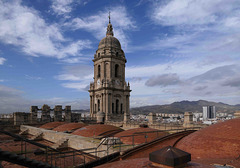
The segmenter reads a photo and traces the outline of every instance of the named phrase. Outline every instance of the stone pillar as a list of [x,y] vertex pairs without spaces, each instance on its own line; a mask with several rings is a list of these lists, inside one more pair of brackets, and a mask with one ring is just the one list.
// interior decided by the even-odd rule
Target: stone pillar
[[129,110],[129,95],[127,95],[126,100],[126,113],[129,114],[130,113]]
[[51,118],[50,117],[50,107],[47,105],[45,104],[43,105],[41,111],[42,109],[42,121],[45,122],[50,122]]
[[106,80],[106,61],[102,62],[104,63],[104,77]]
[[104,112],[103,108],[104,106],[103,99],[104,101],[103,96],[103,92],[101,95],[100,107],[101,105],[100,111],[103,112]]
[[113,94],[109,93],[109,107],[110,111],[109,109],[109,115],[112,115],[113,114],[112,103],[112,95]]
[[37,118],[38,108],[37,106],[31,106],[30,109],[30,122],[33,123],[37,122]]
[[183,127],[192,127],[193,125],[193,113],[191,112],[185,112],[184,115],[184,120]]
[[13,117],[14,125],[19,125],[28,123],[30,115],[30,113],[20,112],[15,112],[14,114],[13,112]]
[[110,116],[109,111],[110,113],[109,100],[109,93],[106,93],[106,114],[105,112],[106,116],[106,120],[107,122],[110,118],[109,119]]
[[124,123],[127,123],[130,119],[130,115],[128,113],[124,112],[124,121],[123,119]]
[[103,112],[98,112],[97,115],[97,123],[104,123],[105,115],[105,113]]
[[65,106],[65,110],[64,108],[65,114],[65,121],[67,122],[71,122],[71,106]]
[[96,116],[95,102],[95,96],[92,96],[92,106],[93,114],[93,118],[97,117]]
[[148,118],[149,125],[150,124],[154,124],[156,121],[156,114],[154,113],[149,113],[147,118]]
[[90,96],[90,117],[93,118],[93,111],[92,100],[92,96]]
[[128,110],[127,109],[127,96],[128,95],[124,96],[124,111],[126,114]]
[[234,114],[234,118],[240,118],[240,111],[236,111]]
[[54,121],[62,121],[62,106],[60,105],[56,105],[54,109]]
[[106,93],[103,93],[102,96],[103,96],[102,101],[103,99],[103,112],[106,113]]

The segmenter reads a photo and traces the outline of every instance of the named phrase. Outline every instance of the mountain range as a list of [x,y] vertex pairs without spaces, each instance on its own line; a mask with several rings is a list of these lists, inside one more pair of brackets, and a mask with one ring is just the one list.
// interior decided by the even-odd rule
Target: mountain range
[[175,113],[179,113],[183,114],[185,112],[202,112],[202,107],[205,106],[215,106],[216,108],[216,112],[220,112],[233,113],[237,110],[240,110],[240,104],[235,105],[231,105],[220,102],[216,103],[217,102],[212,102],[204,100],[193,101],[189,101],[185,100],[184,101],[176,102],[170,104],[164,105],[157,105],[145,106],[133,108],[129,109],[132,114],[146,114],[146,115],[151,112],[156,113],[169,113],[173,114]]
[[[235,111],[240,110],[240,104],[235,105],[231,105],[220,102],[214,102],[203,100],[194,101],[190,101],[184,100],[185,101],[175,102],[170,104],[162,105],[154,105],[144,106],[132,108],[130,109],[130,113],[133,114],[144,114],[146,115],[150,113],[150,112],[157,113],[166,113],[175,114],[177,113],[184,114],[184,112],[202,112],[202,107],[205,106],[215,106],[216,108],[216,112],[234,113]],[[89,113],[90,111],[90,109],[82,110],[83,109],[79,110],[72,110],[73,113]]]

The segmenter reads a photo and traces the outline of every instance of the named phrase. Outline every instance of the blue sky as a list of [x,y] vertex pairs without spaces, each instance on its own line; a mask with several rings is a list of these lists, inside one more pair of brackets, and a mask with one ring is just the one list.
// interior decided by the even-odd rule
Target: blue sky
[[93,76],[93,57],[99,42],[105,35],[108,19],[108,11],[111,11],[111,19],[115,37],[119,39],[127,59],[126,72],[126,80],[129,81],[132,89],[130,103],[132,107],[147,105],[164,104],[184,100],[197,100],[201,99],[232,104],[239,104],[240,98],[240,0],[234,0],[206,0],[128,0],[100,0],[0,0],[0,113],[7,113],[17,111],[28,111],[31,104],[40,106],[45,103],[52,106],[56,104],[71,105],[73,109],[89,109],[89,95],[87,90]]

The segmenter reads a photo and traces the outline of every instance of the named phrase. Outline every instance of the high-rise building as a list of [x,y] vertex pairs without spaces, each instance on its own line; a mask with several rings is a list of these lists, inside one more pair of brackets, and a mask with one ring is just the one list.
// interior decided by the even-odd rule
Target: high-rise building
[[216,118],[216,113],[215,106],[203,106],[203,120],[212,119]]
[[106,37],[103,38],[100,42],[93,59],[94,65],[94,82],[90,83],[90,87],[89,91],[90,95],[90,114],[92,118],[96,118],[96,113],[104,113],[105,120],[123,120],[124,116],[129,116],[129,102],[130,92],[131,92],[129,83],[127,84],[125,80],[125,64],[127,61],[125,57],[124,51],[122,50],[121,45],[118,39],[114,37],[113,28],[110,19],[109,15],[109,23],[107,27]]

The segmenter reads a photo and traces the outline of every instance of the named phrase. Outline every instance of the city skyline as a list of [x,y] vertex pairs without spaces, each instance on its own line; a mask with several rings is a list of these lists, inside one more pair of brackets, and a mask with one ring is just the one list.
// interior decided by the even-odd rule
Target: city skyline
[[0,113],[5,113],[17,111],[29,111],[30,105],[37,105],[48,104],[52,106],[56,104],[71,105],[73,109],[89,109],[89,83],[93,81],[93,66],[92,59],[100,41],[105,35],[108,22],[108,12],[111,11],[111,20],[115,37],[119,39],[127,59],[126,70],[126,80],[131,83],[130,107],[135,107],[145,105],[164,104],[184,100],[197,100],[201,99],[239,105],[240,97],[240,36],[240,16],[239,1],[231,0],[226,4],[223,0],[213,1],[209,0],[199,1],[188,0],[156,1],[116,1],[66,0],[46,1],[14,0],[8,1],[0,0]]

